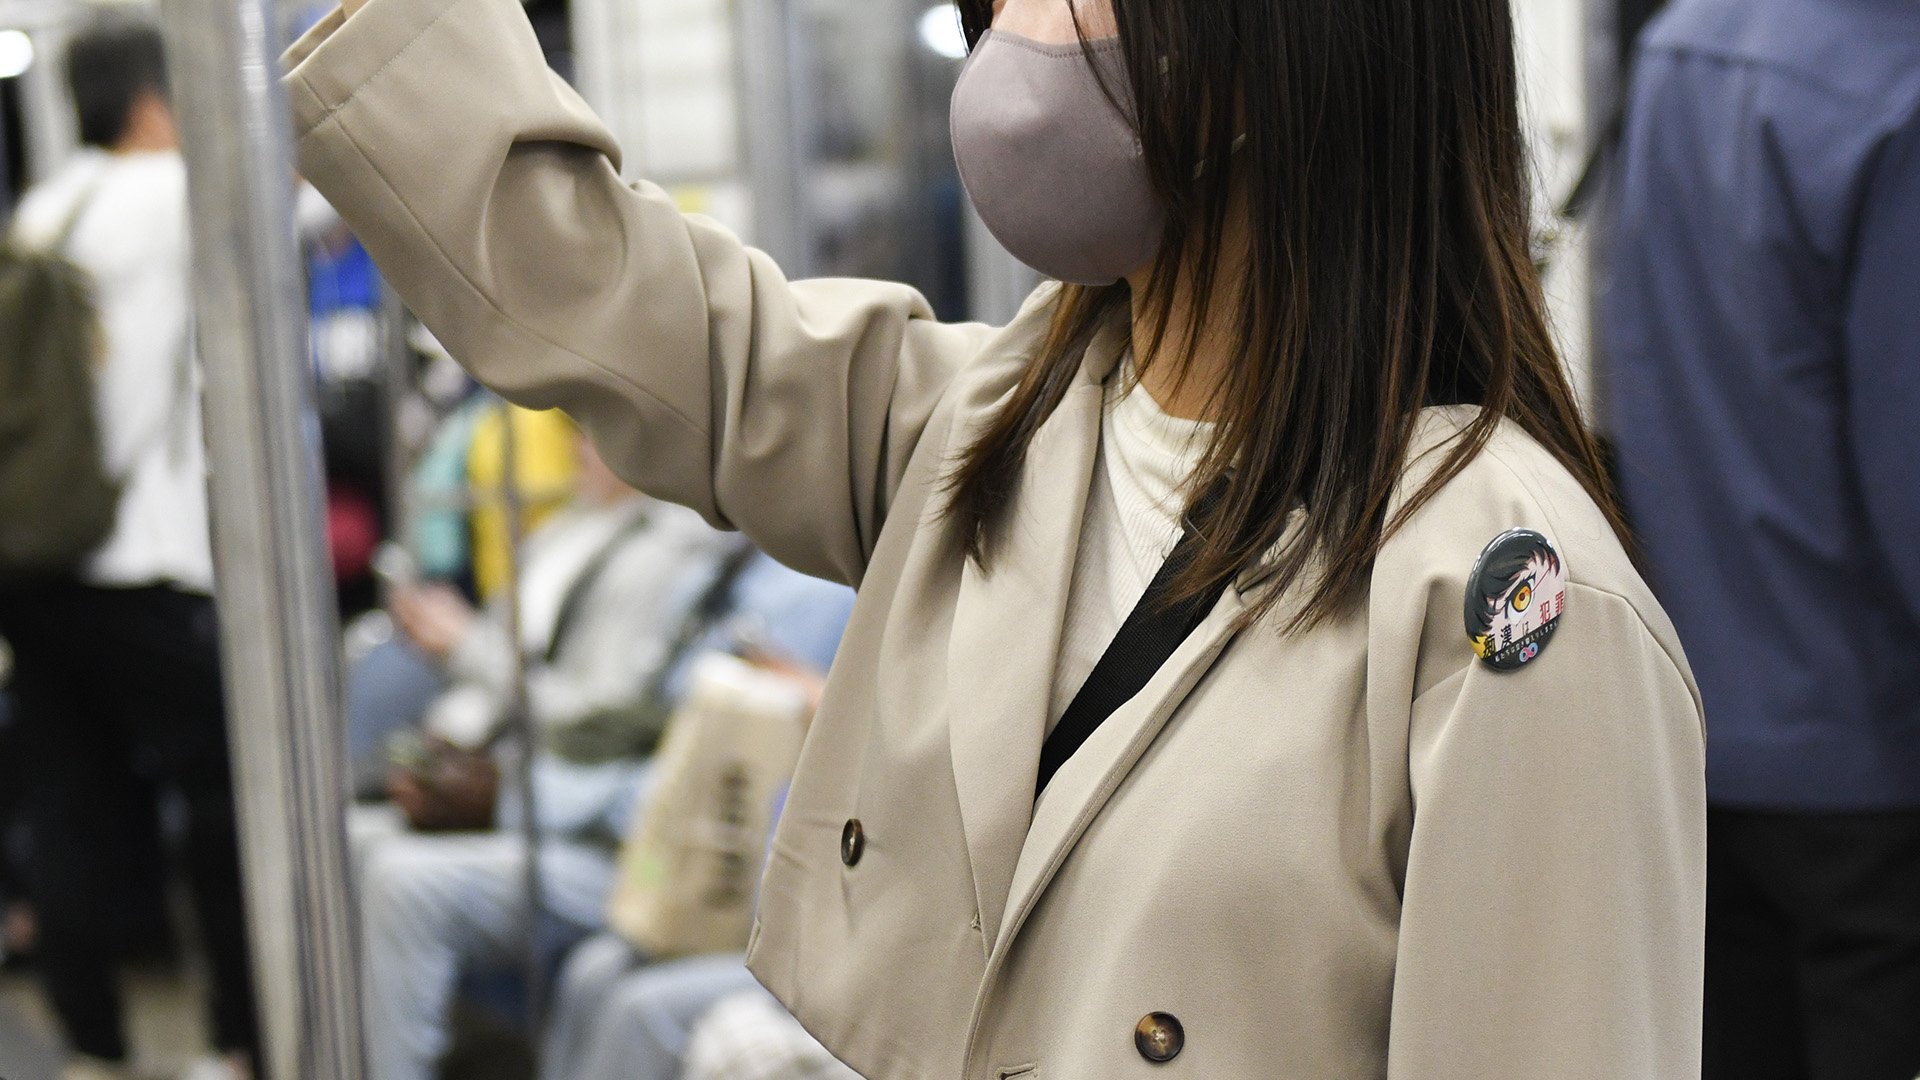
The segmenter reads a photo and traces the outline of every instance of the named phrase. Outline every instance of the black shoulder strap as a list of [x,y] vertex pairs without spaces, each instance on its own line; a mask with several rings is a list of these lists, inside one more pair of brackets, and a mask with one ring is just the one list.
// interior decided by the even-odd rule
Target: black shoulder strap
[[1201,543],[1192,521],[1214,497],[1203,495],[1178,542],[1043,744],[1035,788],[1036,801],[1056,772],[1113,712],[1141,691],[1170,656],[1210,612],[1227,585],[1225,579],[1203,594],[1170,604],[1166,600],[1173,581],[1192,560]]
[[720,561],[714,576],[686,612],[676,633],[647,681],[640,699],[643,705],[664,705],[668,684],[690,652],[705,639],[709,631],[727,615],[734,605],[734,586],[759,551],[743,537],[737,539]]

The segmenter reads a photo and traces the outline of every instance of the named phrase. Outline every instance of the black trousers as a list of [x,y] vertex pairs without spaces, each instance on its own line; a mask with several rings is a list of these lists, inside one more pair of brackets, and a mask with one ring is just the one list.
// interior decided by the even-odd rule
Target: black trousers
[[139,894],[141,869],[115,856],[128,850],[128,821],[138,801],[170,788],[186,807],[186,830],[181,855],[209,965],[213,1035],[222,1050],[254,1050],[256,1034],[215,614],[211,600],[168,588],[108,589],[60,581],[0,590],[0,634],[13,646],[25,813],[32,838],[28,877],[40,924],[36,962],[49,997],[75,1049],[113,1061],[126,1057],[123,1008],[117,981],[127,898]]
[[1920,812],[1823,814],[1769,813],[1717,809],[1709,811],[1704,1080],[1913,1080],[1920,1075]]

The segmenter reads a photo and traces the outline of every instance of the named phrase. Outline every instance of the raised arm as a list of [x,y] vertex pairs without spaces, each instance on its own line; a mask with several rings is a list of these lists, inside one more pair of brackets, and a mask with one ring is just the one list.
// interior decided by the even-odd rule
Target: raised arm
[[581,99],[549,70],[517,0],[374,0],[349,18],[336,11],[293,47],[286,58],[300,169],[341,211],[410,307],[475,376],[520,405],[563,408],[587,428],[609,464],[645,492],[693,507],[717,525],[741,528],[774,557],[809,573],[857,585],[906,462],[954,373],[993,332],[987,327],[940,324],[921,295],[902,285],[844,280],[788,282],[772,262],[711,221],[682,214],[651,184],[628,189],[618,177],[618,147]]

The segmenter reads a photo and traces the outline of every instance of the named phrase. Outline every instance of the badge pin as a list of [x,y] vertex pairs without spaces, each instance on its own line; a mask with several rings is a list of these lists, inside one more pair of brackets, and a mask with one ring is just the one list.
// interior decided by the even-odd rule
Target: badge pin
[[1540,656],[1557,626],[1566,606],[1567,574],[1564,562],[1545,536],[1531,529],[1515,528],[1496,537],[1479,556],[1467,584],[1464,609],[1466,633],[1475,654],[1490,667],[1504,671],[1516,669]]

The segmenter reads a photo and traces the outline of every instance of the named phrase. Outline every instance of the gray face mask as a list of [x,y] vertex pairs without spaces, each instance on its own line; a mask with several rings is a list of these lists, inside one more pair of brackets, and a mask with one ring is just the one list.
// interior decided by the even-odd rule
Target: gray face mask
[[1049,277],[1081,285],[1107,285],[1150,262],[1160,246],[1166,211],[1153,190],[1133,121],[1102,92],[1101,77],[1130,106],[1129,77],[1117,38],[1100,39],[1090,44],[1098,76],[1079,43],[1047,44],[990,30],[977,44],[957,84],[952,101],[951,127],[953,146],[962,182],[988,229],[1013,256]]

